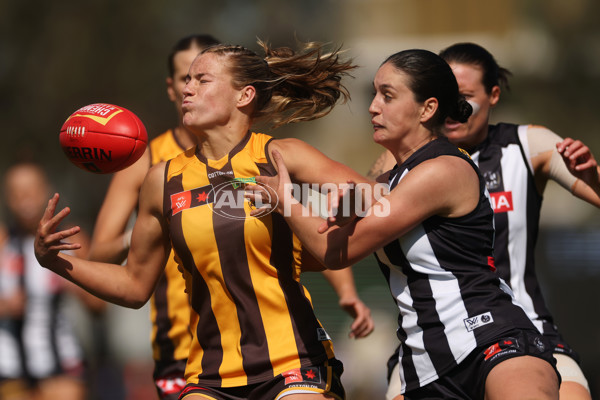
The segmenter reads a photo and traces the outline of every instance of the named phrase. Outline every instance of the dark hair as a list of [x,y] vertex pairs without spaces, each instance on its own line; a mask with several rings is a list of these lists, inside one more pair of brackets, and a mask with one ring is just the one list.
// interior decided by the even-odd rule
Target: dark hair
[[501,86],[509,90],[508,77],[512,75],[509,70],[499,66],[492,54],[482,47],[473,43],[464,42],[455,44],[441,51],[440,56],[449,63],[452,62],[463,64],[470,64],[479,66],[482,70],[483,74],[482,81],[486,91],[489,95],[494,86]]
[[168,68],[169,76],[173,78],[174,72],[174,58],[177,53],[195,48],[202,50],[206,48],[220,43],[217,39],[210,35],[206,34],[193,34],[188,36],[184,37],[177,41],[173,47],[172,47],[168,57]]
[[232,83],[237,89],[250,85],[256,89],[256,97],[252,118],[268,117],[273,126],[277,127],[284,124],[317,119],[328,114],[341,97],[345,101],[350,98],[348,91],[341,83],[341,78],[357,67],[349,61],[342,61],[339,56],[340,48],[326,53],[323,44],[313,42],[301,44],[298,52],[288,47],[273,48],[259,39],[258,43],[265,52],[264,58],[243,46],[223,45],[213,46],[203,50],[202,53],[213,53],[225,58],[226,64],[232,76]]
[[412,92],[416,101],[421,102],[433,97],[438,100],[438,109],[432,120],[432,127],[435,128],[443,124],[447,117],[459,122],[466,122],[472,112],[472,107],[459,92],[456,79],[450,67],[441,57],[430,51],[418,49],[412,49],[396,53],[388,57],[383,64],[390,62],[397,69],[407,75],[408,79],[407,85]]

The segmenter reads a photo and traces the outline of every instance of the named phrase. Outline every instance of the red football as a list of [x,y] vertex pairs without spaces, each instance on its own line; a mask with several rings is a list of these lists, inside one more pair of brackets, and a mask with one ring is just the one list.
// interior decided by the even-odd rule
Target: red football
[[130,166],[141,157],[145,150],[148,140],[147,132],[141,120],[132,112],[125,108],[111,104],[97,103],[82,107],[69,116],[62,126],[59,138],[61,147],[71,162],[83,169],[96,173],[112,173]]

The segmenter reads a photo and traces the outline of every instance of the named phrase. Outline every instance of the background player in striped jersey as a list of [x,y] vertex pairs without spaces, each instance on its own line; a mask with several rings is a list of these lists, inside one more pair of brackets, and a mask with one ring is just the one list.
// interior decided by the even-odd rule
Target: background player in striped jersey
[[[398,334],[401,341],[399,360],[402,389],[405,399],[514,399],[521,398],[558,399],[559,379],[549,343],[536,329],[521,307],[515,304],[511,291],[499,278],[493,267],[493,215],[483,178],[469,156],[442,137],[446,117],[465,122],[471,113],[471,107],[459,93],[455,77],[447,63],[436,54],[423,50],[407,50],[390,56],[379,68],[374,81],[375,95],[370,107],[375,141],[390,150],[398,165],[389,176],[390,194],[374,205],[374,212],[347,225],[330,229],[325,235],[320,234],[327,225],[321,219],[309,217],[288,190],[289,178],[281,154],[274,154],[279,168],[279,177],[257,177],[257,182],[275,188],[279,202],[277,210],[285,215],[286,220],[308,249],[328,267],[339,268],[357,261],[374,251],[400,311]],[[385,210],[387,204],[388,213],[382,218],[375,209]]]
[[[171,248],[171,242],[184,272],[193,312],[190,325],[194,336],[186,368],[187,387],[181,399],[270,398],[309,399],[345,398],[340,379],[341,363],[335,359],[330,339],[314,315],[308,293],[299,282],[300,268],[323,268],[319,265],[304,265],[300,255],[298,243],[283,220],[275,214],[268,214],[259,219],[246,217],[251,210],[248,202],[224,206],[230,214],[224,215],[216,202],[202,189],[223,188],[243,190],[236,179],[249,179],[258,174],[276,174],[269,154],[276,148],[290,159],[290,172],[299,182],[322,183],[316,171],[332,171],[335,181],[343,183],[350,179],[362,182],[364,178],[349,168],[328,158],[310,146],[296,139],[271,140],[268,136],[249,132],[257,118],[264,118],[276,125],[319,118],[327,114],[340,98],[348,97],[340,79],[354,69],[354,65],[341,59],[338,51],[326,52],[321,45],[310,43],[297,52],[287,48],[273,49],[264,43],[265,58],[239,46],[215,46],[204,50],[192,64],[183,93],[184,125],[197,135],[198,145],[173,159],[153,166],[141,187],[139,209],[125,266],[102,263],[68,256],[59,251],[79,248],[78,244],[65,241],[79,228],[56,232],[56,227],[69,213],[68,207],[55,214],[59,194],[50,200],[38,232],[35,254],[43,265],[76,282],[91,292],[117,304],[138,308],[147,301],[160,277]],[[305,168],[307,158],[314,160],[313,168]]]
[[[543,192],[548,180],[553,180],[576,196],[600,208],[600,186],[597,163],[587,146],[580,141],[569,138],[563,139],[553,132],[542,126],[506,124],[489,125],[490,112],[500,99],[501,87],[508,88],[509,71],[499,66],[493,56],[485,48],[473,43],[457,43],[439,53],[451,66],[457,79],[460,92],[475,105],[476,112],[463,124],[449,120],[446,124],[446,134],[451,142],[469,151],[486,179],[487,187],[494,201],[496,237],[495,244],[496,267],[500,275],[512,288],[516,298],[522,305],[538,329],[551,340],[562,381],[560,391],[561,399],[591,399],[587,381],[579,365],[579,357],[561,336],[546,305],[535,272],[534,254]],[[379,161],[383,170],[392,168],[395,163],[389,153],[384,153]],[[399,383],[392,380],[389,393],[398,393]]]
[[[74,295],[89,311],[100,312],[104,309],[105,303],[69,282],[41,268],[36,260],[32,249],[35,231],[50,192],[50,184],[43,168],[38,164],[27,161],[19,161],[9,167],[4,176],[3,193],[6,199],[8,235],[4,243],[0,243],[0,399],[27,399],[48,400],[58,398],[69,400],[84,400],[87,395],[86,380],[87,376],[86,357],[68,314],[67,298]],[[84,257],[87,249],[87,236],[82,232],[77,239],[82,245],[77,254]]]
[[[196,136],[184,126],[181,105],[186,79],[190,65],[200,51],[219,42],[216,38],[205,34],[194,34],[180,39],[172,48],[168,58],[167,95],[175,106],[178,124],[152,140],[146,152],[133,166],[114,174],[96,222],[89,259],[98,261],[120,263],[125,259],[130,246],[131,229],[127,229],[129,220],[139,200],[139,192],[146,174],[152,165],[171,159],[196,144]],[[154,380],[159,397],[166,400],[177,399],[185,384],[184,371],[192,336],[189,330],[189,305],[187,295],[184,291],[185,284],[172,253],[151,299],[152,339],[152,353],[155,363]],[[323,272],[327,280],[334,288],[339,297],[340,306],[355,318],[351,327],[350,336],[360,338],[367,336],[375,327],[369,309],[358,297],[351,270]]]

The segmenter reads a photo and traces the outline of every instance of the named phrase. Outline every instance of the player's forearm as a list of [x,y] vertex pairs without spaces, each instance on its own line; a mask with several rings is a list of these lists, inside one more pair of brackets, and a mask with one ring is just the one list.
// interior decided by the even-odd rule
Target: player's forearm
[[147,288],[129,272],[127,268],[119,265],[92,261],[74,257],[61,253],[51,262],[46,262],[43,266],[74,283],[98,298],[122,306],[136,309],[142,307],[148,300],[152,292],[152,288]]
[[130,245],[131,237],[131,231],[129,230],[124,233],[111,240],[99,241],[93,241],[88,255],[88,259],[96,261],[120,264],[126,259]]

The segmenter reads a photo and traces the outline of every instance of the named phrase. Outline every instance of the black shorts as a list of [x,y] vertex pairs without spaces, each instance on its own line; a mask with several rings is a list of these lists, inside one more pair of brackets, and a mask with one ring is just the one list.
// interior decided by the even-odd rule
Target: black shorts
[[184,359],[182,360],[176,360],[167,362],[163,361],[155,362],[155,367],[153,377],[154,382],[157,392],[159,400],[177,400],[186,384],[185,375],[185,367],[188,360]]
[[327,394],[338,400],[345,400],[345,393],[340,378],[343,372],[343,365],[338,359],[331,359],[322,364],[290,370],[279,375],[268,381],[239,387],[210,387],[198,384],[187,384],[180,396],[181,400],[185,399],[185,396],[193,393],[202,394],[208,399],[221,400],[277,400],[287,395],[303,393],[322,393]]
[[484,399],[485,391],[485,383],[488,375],[493,368],[500,363],[514,357],[525,356],[532,356],[540,358],[551,364],[556,371],[556,361],[552,355],[554,350],[547,338],[535,330],[517,330],[509,332],[493,343],[481,346],[472,351],[468,357],[452,370],[439,378],[435,381],[420,388],[404,393],[404,400],[426,399],[430,400],[439,399]]
[[564,355],[568,356],[574,360],[580,365],[580,358],[577,352],[574,351],[570,346],[557,331],[552,332],[548,332],[543,334],[549,340],[552,347],[554,353],[564,354]]

